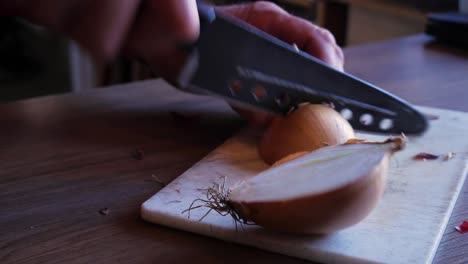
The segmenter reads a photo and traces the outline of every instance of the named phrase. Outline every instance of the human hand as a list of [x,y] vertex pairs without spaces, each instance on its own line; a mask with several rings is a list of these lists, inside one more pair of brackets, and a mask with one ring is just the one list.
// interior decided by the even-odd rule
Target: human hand
[[99,62],[106,62],[122,54],[129,57],[144,58],[147,63],[155,68],[158,73],[163,76],[169,76],[176,70],[177,62],[183,58],[176,50],[179,43],[193,42],[197,39],[199,31],[199,24],[196,0],[161,1],[157,0],[97,0],[21,0],[19,1],[0,1],[0,15],[7,15],[20,16],[26,19],[73,38]]
[[314,24],[306,20],[290,14],[272,2],[261,1],[247,4],[217,7],[217,10],[227,15],[238,18],[270,34],[287,43],[296,45],[299,49],[308,53],[314,56],[339,70],[343,70],[344,58],[341,48],[337,45],[333,35],[329,31]]
[[[155,72],[169,80],[173,79],[177,74],[185,58],[185,54],[178,49],[179,43],[189,43],[195,41],[199,33],[199,23],[196,5],[196,0],[161,1],[157,0],[124,0],[120,1],[110,0],[44,0],[40,1],[30,0],[0,2],[0,15],[4,14],[21,16],[72,37],[93,55],[96,59],[105,61],[113,58],[118,54],[124,54],[130,57],[143,59]],[[291,15],[273,3],[264,1],[258,1],[250,4],[217,7],[217,10],[227,15],[236,17],[290,44],[296,44],[298,48],[322,60],[339,70],[343,70],[343,54],[330,32],[298,17]],[[271,119],[271,115],[235,108],[243,117],[255,124],[265,125]]]

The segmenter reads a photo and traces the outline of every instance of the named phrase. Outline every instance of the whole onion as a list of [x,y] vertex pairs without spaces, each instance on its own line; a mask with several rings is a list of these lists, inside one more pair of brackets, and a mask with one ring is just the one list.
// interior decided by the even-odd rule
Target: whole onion
[[264,161],[271,164],[291,154],[306,151],[312,151],[327,146],[345,143],[349,139],[354,138],[354,133],[353,129],[347,120],[346,120],[330,106],[317,104],[304,104],[294,111],[283,117],[275,117],[266,130],[259,144],[258,148],[259,154]]

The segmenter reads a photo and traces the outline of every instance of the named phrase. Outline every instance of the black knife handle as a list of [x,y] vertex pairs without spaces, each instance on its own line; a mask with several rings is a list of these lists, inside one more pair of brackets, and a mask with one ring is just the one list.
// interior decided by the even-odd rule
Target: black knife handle
[[215,20],[216,16],[216,15],[215,11],[213,7],[205,4],[201,1],[197,1],[197,7],[199,16],[200,24],[200,30],[203,30],[204,27],[208,25],[213,21]]

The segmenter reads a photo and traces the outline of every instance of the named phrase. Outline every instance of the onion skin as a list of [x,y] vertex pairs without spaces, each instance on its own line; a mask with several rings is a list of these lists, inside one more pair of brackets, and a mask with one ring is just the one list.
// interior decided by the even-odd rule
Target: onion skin
[[272,167],[275,167],[290,161],[303,156],[309,153],[310,152],[304,151],[300,151],[302,152],[299,152],[287,155],[287,156],[279,160],[272,164]]
[[[331,173],[338,178],[351,180],[335,186],[309,192],[287,198],[272,199],[258,198],[258,195],[251,195],[246,200],[245,193],[256,189],[249,180],[232,190],[229,201],[229,205],[243,220],[257,224],[271,230],[304,234],[325,234],[337,231],[351,226],[361,221],[375,208],[383,193],[388,172],[390,160],[393,153],[404,148],[405,138],[400,137],[381,142],[365,142],[347,143],[337,146],[329,147],[323,151],[336,151],[337,158],[342,157],[338,148],[345,148],[350,145],[378,145],[386,147],[381,152],[367,151],[376,157],[374,163],[361,167],[362,171],[355,173],[350,177],[346,176],[347,168],[336,168],[336,175],[333,166],[328,165]],[[294,172],[290,169],[297,167],[301,172],[308,171],[309,167],[304,167],[308,158],[295,157],[291,160],[265,171],[263,175],[269,175],[270,169],[274,175],[280,175],[282,166],[290,174]],[[317,151],[306,155],[311,155],[311,166],[315,166],[315,162],[320,156]],[[295,179],[293,174],[286,178],[285,183]],[[323,162],[333,162],[329,155]],[[259,190],[263,187],[262,182],[257,182]],[[296,164],[292,162],[296,159],[303,159]],[[355,157],[351,152],[345,157]],[[269,193],[274,194],[273,188]],[[264,176],[265,181],[270,178]],[[315,176],[315,180],[320,179]],[[304,180],[300,178],[299,182]]]
[[389,162],[389,156],[388,154],[376,168],[374,168],[367,176],[359,178],[359,180],[341,188],[330,192],[287,201],[243,203],[230,200],[231,207],[244,219],[255,223],[268,229],[285,232],[305,234],[325,234],[334,232],[351,226],[361,221],[371,212],[378,202],[383,193]]
[[354,131],[350,124],[337,112],[329,106],[316,104],[306,104],[300,106],[298,109],[290,113],[285,117],[275,117],[266,130],[258,146],[259,155],[266,163],[271,164],[291,154],[304,151],[312,151],[327,146],[342,144],[354,137]]

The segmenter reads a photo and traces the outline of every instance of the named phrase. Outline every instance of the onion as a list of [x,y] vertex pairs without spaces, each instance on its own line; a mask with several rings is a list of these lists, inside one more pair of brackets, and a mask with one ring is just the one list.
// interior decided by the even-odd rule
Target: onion
[[260,155],[263,160],[270,165],[286,156],[295,153],[303,151],[312,151],[327,146],[341,144],[354,137],[354,131],[350,124],[337,112],[329,106],[316,104],[304,104],[294,111],[290,113],[285,117],[278,117],[274,119],[266,130],[259,144],[258,149]]
[[305,155],[310,152],[304,151],[300,151],[302,152],[298,152],[291,154],[290,154],[283,158],[279,160],[272,164],[272,167],[275,167],[290,161],[294,159],[296,159]]
[[304,154],[289,161],[270,168],[247,180],[238,184],[232,190],[221,190],[218,185],[208,190],[212,193],[207,193],[207,200],[202,200],[206,206],[219,212],[227,212],[236,220],[242,223],[252,223],[272,230],[305,234],[321,234],[333,232],[354,225],[366,217],[376,205],[382,195],[390,159],[393,153],[403,148],[405,138],[399,137],[389,139],[383,142],[361,142],[349,143],[322,148],[316,151]]

